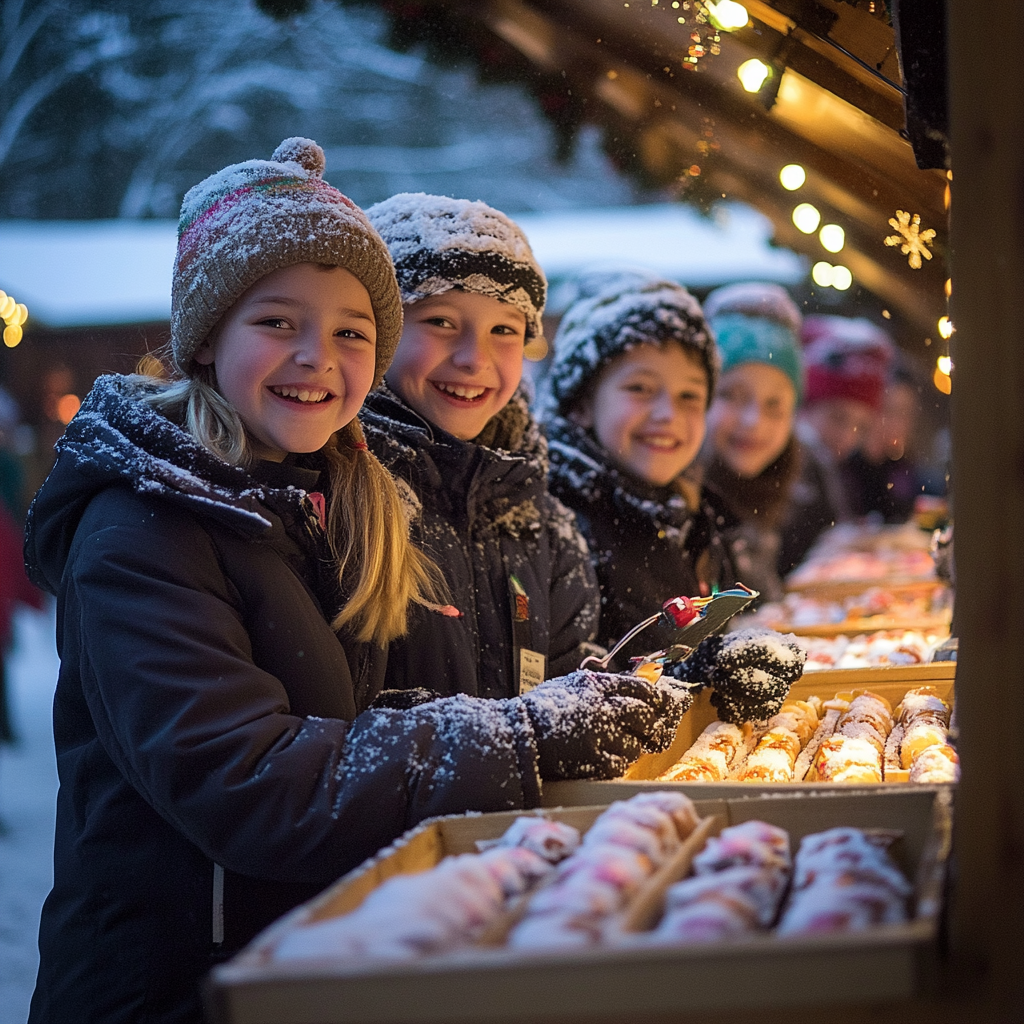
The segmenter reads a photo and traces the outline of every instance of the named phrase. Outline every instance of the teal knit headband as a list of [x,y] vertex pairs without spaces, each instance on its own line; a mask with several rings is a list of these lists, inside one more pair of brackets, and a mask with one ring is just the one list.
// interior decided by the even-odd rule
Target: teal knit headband
[[803,367],[799,340],[790,329],[775,321],[759,317],[752,317],[739,313],[724,313],[712,318],[711,323],[722,357],[722,373],[726,372],[743,363],[758,362],[773,366],[785,373],[794,385],[798,405],[803,395]]

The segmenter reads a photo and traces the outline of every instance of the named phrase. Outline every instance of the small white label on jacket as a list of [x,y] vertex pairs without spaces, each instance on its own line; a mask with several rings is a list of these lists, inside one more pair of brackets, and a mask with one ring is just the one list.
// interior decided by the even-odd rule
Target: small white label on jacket
[[530,691],[543,682],[545,675],[546,659],[544,655],[521,647],[519,651],[520,664],[519,693],[523,694]]

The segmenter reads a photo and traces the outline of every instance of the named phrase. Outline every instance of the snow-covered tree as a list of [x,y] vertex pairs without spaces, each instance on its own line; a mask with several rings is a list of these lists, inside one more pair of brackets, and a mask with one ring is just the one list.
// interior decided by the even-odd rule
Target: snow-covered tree
[[518,86],[479,86],[469,70],[439,68],[420,51],[395,52],[385,45],[386,23],[379,11],[318,0],[295,4],[290,18],[272,18],[250,0],[1,0],[3,28],[0,56],[0,217],[174,217],[185,188],[229,161],[268,155],[286,135],[303,134],[318,139],[328,152],[328,178],[364,205],[401,190],[438,191],[484,199],[511,210],[629,201],[631,192],[600,156],[596,139],[585,138],[575,160],[564,167],[551,159],[550,128]]

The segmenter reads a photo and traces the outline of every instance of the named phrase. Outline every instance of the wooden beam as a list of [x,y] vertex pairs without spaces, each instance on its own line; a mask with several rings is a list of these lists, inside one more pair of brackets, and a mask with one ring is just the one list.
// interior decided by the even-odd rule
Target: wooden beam
[[979,31],[978,6],[968,0],[949,0],[949,32],[952,164],[954,173],[951,236],[953,280],[954,368],[952,404],[957,622],[960,638],[957,696],[963,778],[957,804],[955,847],[959,867],[953,913],[953,937],[960,965],[978,969],[964,974],[963,985],[976,984],[985,1009],[974,1020],[1018,1020],[1024,1003],[1024,789],[1021,768],[1024,749],[1024,316],[1024,81],[1020,73],[1020,55],[1024,50],[1024,5],[1018,0],[989,0],[984,9],[984,28]]

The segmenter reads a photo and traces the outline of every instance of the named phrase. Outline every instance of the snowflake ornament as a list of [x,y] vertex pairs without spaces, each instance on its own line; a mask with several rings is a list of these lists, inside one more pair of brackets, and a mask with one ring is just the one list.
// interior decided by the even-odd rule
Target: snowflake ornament
[[933,258],[929,248],[936,234],[936,229],[920,229],[920,215],[898,210],[895,218],[890,218],[888,222],[891,227],[896,230],[897,234],[885,237],[884,242],[887,246],[900,246],[903,254],[908,256],[909,265],[913,269],[920,269],[922,265],[922,256],[929,261]]

